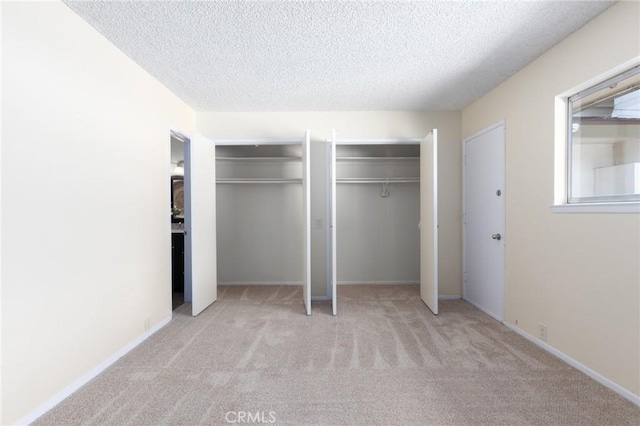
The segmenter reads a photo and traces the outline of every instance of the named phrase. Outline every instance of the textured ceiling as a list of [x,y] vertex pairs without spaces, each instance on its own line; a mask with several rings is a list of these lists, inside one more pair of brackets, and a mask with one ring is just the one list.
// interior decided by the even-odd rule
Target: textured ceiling
[[458,110],[480,97],[610,6],[614,2],[594,1],[314,1],[66,1],[66,4],[188,104],[199,111],[417,110]]

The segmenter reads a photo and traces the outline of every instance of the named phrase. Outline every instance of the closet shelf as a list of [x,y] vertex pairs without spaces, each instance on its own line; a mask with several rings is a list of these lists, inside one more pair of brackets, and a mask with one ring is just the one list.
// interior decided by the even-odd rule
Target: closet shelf
[[275,184],[298,183],[302,183],[302,179],[298,178],[219,178],[215,181],[220,184]]
[[398,178],[337,178],[336,181],[338,183],[371,183],[375,184],[398,183],[419,183],[420,179],[416,177],[402,177]]
[[337,157],[336,160],[339,161],[419,161],[421,157]]
[[283,156],[279,157],[217,157],[216,160],[219,161],[276,161],[274,162],[281,161],[301,161],[301,157],[291,156]]

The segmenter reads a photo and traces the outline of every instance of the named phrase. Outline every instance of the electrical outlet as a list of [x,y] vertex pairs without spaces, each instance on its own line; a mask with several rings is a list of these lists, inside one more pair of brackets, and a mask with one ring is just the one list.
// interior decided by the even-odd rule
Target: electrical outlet
[[323,228],[323,223],[322,219],[315,219],[314,224],[314,228],[318,230],[324,229]]
[[547,340],[547,326],[540,323],[538,323],[538,338],[541,340],[546,342]]
[[146,318],[144,321],[144,330],[145,332],[149,331],[150,327],[150,318]]

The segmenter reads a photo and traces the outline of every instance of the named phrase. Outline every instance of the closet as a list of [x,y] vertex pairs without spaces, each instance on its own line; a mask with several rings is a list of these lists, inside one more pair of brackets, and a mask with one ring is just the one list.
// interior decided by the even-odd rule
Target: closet
[[185,243],[191,256],[185,274],[186,285],[191,288],[193,315],[196,315],[217,299],[217,284],[296,284],[302,286],[304,310],[308,316],[311,312],[310,289],[310,230],[309,151],[310,135],[308,131],[299,139],[267,139],[209,140],[199,135],[192,138],[186,149],[185,168],[186,205],[185,220]]
[[337,284],[383,283],[396,284],[420,282],[421,297],[433,312],[437,313],[437,130],[433,130],[425,139],[339,139],[334,131],[330,140],[330,154],[329,158],[331,226],[330,241],[330,268],[331,294],[333,314],[337,314]]

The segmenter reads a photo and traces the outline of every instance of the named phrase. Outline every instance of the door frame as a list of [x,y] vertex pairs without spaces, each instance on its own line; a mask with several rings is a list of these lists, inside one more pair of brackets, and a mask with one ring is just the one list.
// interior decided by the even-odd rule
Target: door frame
[[415,145],[420,146],[425,138],[338,138],[336,130],[332,128],[331,137],[325,140],[328,146],[327,152],[328,182],[328,197],[327,210],[328,214],[327,239],[328,253],[327,260],[327,294],[332,302],[332,314],[337,316],[337,223],[336,225],[337,217],[337,178],[336,174],[337,162],[337,146],[342,145]]
[[310,130],[306,129],[304,135],[298,138],[245,138],[223,139],[211,139],[216,146],[250,146],[273,145],[300,145],[302,150],[301,155],[307,158],[301,158],[302,168],[302,177],[301,182],[302,186],[303,200],[302,214],[303,218],[303,253],[304,251],[303,260],[306,265],[302,272],[303,302],[306,315],[311,315],[312,311],[311,282],[311,265],[312,261],[311,256],[311,188],[310,184],[311,156],[311,137]]
[[[462,298],[493,318],[504,323],[504,314],[506,303],[506,247],[507,243],[505,238],[504,246],[505,248],[502,259],[503,279],[503,299],[502,303],[503,311],[503,318],[499,318],[494,314],[475,304],[467,299],[467,246],[466,213],[467,194],[466,187],[467,174],[466,165],[466,144],[470,141],[484,134],[501,127],[503,132],[502,147],[504,158],[504,163],[502,164],[504,180],[503,181],[503,196],[506,197],[507,190],[506,185],[506,119],[502,119],[497,122],[473,134],[462,141],[462,219],[461,223],[462,227],[462,245],[463,281]],[[506,234],[506,199],[505,197],[504,210],[505,223],[503,224],[504,234]]]
[[[183,143],[183,162],[184,160],[185,144],[190,138],[187,134],[173,127],[169,127],[169,167],[168,174],[170,178],[172,176],[173,168],[171,164],[171,142],[172,138],[179,140]],[[169,247],[169,256],[170,260],[169,265],[169,278],[170,276],[169,285],[171,295],[169,304],[173,317],[173,270],[172,253],[171,251],[173,234],[171,228],[171,214],[169,220],[169,230],[170,234],[169,239],[170,242]],[[183,276],[184,286],[184,301],[187,302],[187,277]],[[186,248],[183,261],[186,265]],[[189,288],[189,302],[190,300],[191,288]],[[183,274],[187,271],[184,269]],[[184,227],[184,221],[183,223],[183,229]]]

